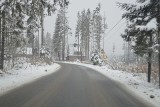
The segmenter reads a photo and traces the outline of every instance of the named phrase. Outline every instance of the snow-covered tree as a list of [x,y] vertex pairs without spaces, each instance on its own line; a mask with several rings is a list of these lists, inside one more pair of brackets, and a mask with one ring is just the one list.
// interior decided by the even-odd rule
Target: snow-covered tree
[[[60,7],[64,7],[64,5],[68,5],[70,3],[66,0],[55,0],[51,2],[47,0],[1,0],[0,3],[0,15],[2,16],[0,19],[0,27],[0,31],[2,31],[1,36],[0,45],[2,46],[0,50],[1,52],[1,58],[0,68],[3,69],[4,55],[4,54],[7,55],[14,56],[14,54],[16,54],[17,49],[23,46],[25,46],[26,40],[28,40],[28,42],[32,43],[32,46],[35,46],[33,45],[34,43],[35,33],[39,27],[43,28],[41,19],[44,17],[45,11],[49,16],[53,12]],[[27,33],[27,37],[26,39],[26,35]],[[10,50],[10,52],[7,51]]]
[[67,18],[65,14],[66,14],[66,12],[64,8],[61,8],[58,13],[55,25],[55,29],[53,39],[53,45],[54,55],[57,55],[57,57],[61,57],[62,60],[64,60],[65,54],[67,53],[66,49],[67,51],[66,46],[66,37],[68,36],[66,36],[68,32],[69,26],[68,27],[68,22]]
[[81,16],[79,11],[77,14],[77,23],[75,32],[75,36],[77,41],[78,47],[77,46],[78,50],[78,54],[80,54],[80,39],[81,31],[80,33],[81,23]]
[[88,11],[84,10],[81,12],[81,16],[80,19],[81,17],[80,22],[82,23],[79,24],[80,28],[80,38],[81,42],[80,45],[81,43],[81,48],[82,54],[86,56],[86,59],[89,59],[89,54],[90,48],[89,50],[90,38],[90,32],[91,34],[90,28],[91,14],[91,13],[90,9],[86,10]]
[[86,25],[85,27],[86,23],[85,25],[86,15],[86,10],[83,10],[81,13],[81,25],[80,30],[81,34],[80,32],[81,36],[80,41],[81,39],[80,46],[82,48],[80,48],[83,55],[85,55],[85,51],[86,39],[85,30],[86,32]]
[[123,14],[123,18],[126,18],[129,23],[126,29],[124,34],[122,34],[122,37],[127,41],[133,41],[133,48],[136,54],[143,56],[146,56],[147,54],[148,64],[148,82],[150,82],[151,70],[151,61],[153,50],[154,45],[157,44],[157,38],[158,40],[157,31],[157,22],[158,18],[156,17],[160,14],[157,11],[157,5],[159,2],[159,0],[136,0],[138,1],[134,4],[120,3],[118,3],[121,8],[127,11]]
[[[101,8],[100,3],[93,12],[93,14],[90,9],[86,10],[84,10],[80,13],[81,12],[78,12],[77,17],[78,18],[76,28],[75,37],[77,38],[78,42],[79,45],[80,43],[80,48],[82,55],[86,56],[86,60],[89,60],[89,56],[90,56],[92,52],[98,52],[96,53],[100,52],[101,48],[101,43],[102,35],[105,29],[104,30],[104,26],[107,26],[103,24],[103,20],[100,12]],[[94,48],[94,49],[92,48],[93,46]]]
[[52,42],[52,40],[51,35],[48,31],[45,38],[45,47],[49,49],[50,50],[51,50]]
[[54,56],[58,58],[59,57],[61,57],[59,55],[61,51],[62,43],[61,28],[62,30],[61,23],[61,18],[59,14],[58,13],[55,25],[55,29],[53,37],[53,47],[52,48]]
[[85,48],[86,52],[85,50],[86,59],[89,59],[90,51],[90,39],[91,33],[90,29],[91,25],[91,13],[90,9],[88,9],[86,15],[86,22],[85,20],[86,28],[86,33],[85,31],[86,35],[85,33],[86,37],[86,43]]
[[76,28],[75,36],[77,39],[78,44],[78,48],[79,52],[81,49],[82,54],[86,56],[86,59],[89,59],[90,49],[90,38],[91,30],[90,32],[91,23],[90,25],[91,19],[91,12],[89,8],[87,11],[85,10],[82,11],[80,15],[80,12],[78,12],[77,17],[78,18]]
[[103,22],[102,17],[100,13],[101,9],[101,5],[99,3],[97,8],[96,6],[96,9],[94,10],[92,18],[93,22],[92,25],[93,23],[93,35],[92,35],[95,42],[94,46],[95,44],[94,48],[95,47],[94,51],[100,52],[101,48],[101,40],[103,32]]

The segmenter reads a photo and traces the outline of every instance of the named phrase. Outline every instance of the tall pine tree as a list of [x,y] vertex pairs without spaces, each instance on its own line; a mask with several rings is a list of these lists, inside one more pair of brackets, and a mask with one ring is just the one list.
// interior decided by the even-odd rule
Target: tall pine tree
[[120,7],[123,7],[121,8],[127,11],[127,12],[123,14],[123,18],[125,18],[129,21],[129,25],[127,27],[125,31],[125,34],[122,34],[122,37],[127,41],[131,40],[132,41],[134,42],[133,48],[136,54],[143,56],[146,56],[147,54],[148,66],[148,82],[152,81],[151,80],[151,62],[153,50],[153,45],[157,43],[157,39],[154,38],[158,38],[157,33],[157,20],[156,22],[157,16],[157,2],[158,4],[159,0],[137,0],[136,4],[118,3]]

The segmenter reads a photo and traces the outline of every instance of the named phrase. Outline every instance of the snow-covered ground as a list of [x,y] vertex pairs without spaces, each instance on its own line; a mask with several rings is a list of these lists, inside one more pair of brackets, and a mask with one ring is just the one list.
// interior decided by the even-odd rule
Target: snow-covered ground
[[32,65],[28,63],[24,63],[24,64],[18,67],[16,67],[4,74],[1,74],[3,72],[0,72],[0,91],[0,95],[4,94],[11,90],[28,83],[31,82],[32,82],[41,77],[48,75],[57,71],[60,67],[61,66],[55,63],[50,65]]
[[[76,64],[88,67],[94,69],[100,73],[116,81],[118,81],[123,84],[125,85],[131,90],[141,97],[146,101],[150,102],[156,106],[156,107],[160,107],[160,90],[158,86],[159,85],[157,85],[150,83],[147,82],[147,78],[146,74],[142,73],[133,73],[121,71],[116,70],[112,70],[110,69],[106,66],[96,66],[88,64],[77,63],[77,62],[72,63],[70,62],[72,64]],[[154,98],[150,98],[150,97],[154,96]]]

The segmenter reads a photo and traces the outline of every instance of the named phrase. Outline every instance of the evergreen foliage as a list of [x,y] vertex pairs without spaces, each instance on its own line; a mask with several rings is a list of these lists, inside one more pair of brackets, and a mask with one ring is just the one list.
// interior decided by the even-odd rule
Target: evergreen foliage
[[76,27],[75,36],[78,42],[78,48],[81,48],[77,50],[81,51],[82,55],[86,56],[86,60],[89,60],[89,58],[92,52],[98,52],[96,53],[100,52],[101,48],[102,33],[103,35],[104,31],[103,26],[103,21],[100,11],[101,13],[101,6],[99,3],[98,5],[94,11],[92,13],[90,9],[84,10],[82,12],[78,12],[77,14],[77,18],[78,18]]

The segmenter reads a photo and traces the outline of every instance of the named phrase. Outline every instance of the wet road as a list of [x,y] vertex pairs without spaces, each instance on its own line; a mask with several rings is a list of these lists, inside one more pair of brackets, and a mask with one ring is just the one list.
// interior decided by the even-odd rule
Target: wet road
[[126,90],[123,86],[116,82],[111,80],[108,78],[93,70],[92,69],[77,65],[65,64],[60,64],[62,67],[59,71],[48,76],[42,78],[32,83],[23,86],[12,91],[7,94],[0,97],[0,107],[152,107],[148,104],[146,104],[134,95],[130,94],[130,92]]

